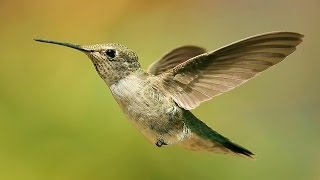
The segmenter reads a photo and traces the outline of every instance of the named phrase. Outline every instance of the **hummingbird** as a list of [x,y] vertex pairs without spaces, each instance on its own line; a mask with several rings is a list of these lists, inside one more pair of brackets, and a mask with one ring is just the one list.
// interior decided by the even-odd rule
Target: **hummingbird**
[[167,53],[161,58],[150,65],[147,71],[143,70],[139,62],[138,55],[130,49],[120,44],[114,43],[87,45],[80,45],[62,42],[40,39],[33,39],[36,41],[64,46],[78,50],[87,55],[93,64],[97,72],[107,85],[116,101],[129,120],[149,141],[158,147],[170,145],[179,145],[190,150],[239,155],[245,157],[254,158],[254,154],[247,149],[231,141],[208,126],[189,111],[199,106],[202,102],[207,101],[232,89],[246,82],[270,67],[280,62],[295,51],[297,45],[302,42],[303,35],[295,32],[281,32],[277,31],[261,34],[243,39],[213,51],[208,51],[202,47],[190,45],[178,47]]

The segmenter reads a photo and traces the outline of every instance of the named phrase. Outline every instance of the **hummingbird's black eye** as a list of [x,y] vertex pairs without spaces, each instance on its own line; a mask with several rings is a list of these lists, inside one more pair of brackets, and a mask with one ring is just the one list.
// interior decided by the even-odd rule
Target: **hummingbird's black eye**
[[116,56],[116,50],[112,49],[107,49],[105,52],[105,53],[108,57],[113,58]]

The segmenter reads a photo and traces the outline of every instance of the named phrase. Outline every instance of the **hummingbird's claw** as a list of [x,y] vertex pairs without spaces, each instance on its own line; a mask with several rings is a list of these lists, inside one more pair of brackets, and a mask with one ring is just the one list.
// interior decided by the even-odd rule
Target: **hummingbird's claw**
[[163,139],[159,139],[155,144],[156,146],[160,147],[164,145],[168,145],[166,142],[165,143]]

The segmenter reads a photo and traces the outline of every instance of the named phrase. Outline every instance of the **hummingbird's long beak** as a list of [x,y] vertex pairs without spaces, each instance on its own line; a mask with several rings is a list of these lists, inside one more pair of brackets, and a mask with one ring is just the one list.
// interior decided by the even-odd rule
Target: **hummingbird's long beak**
[[84,52],[90,52],[90,50],[84,48],[80,45],[68,43],[55,41],[50,40],[38,39],[33,39],[36,41],[40,42],[53,44],[65,46],[71,48]]

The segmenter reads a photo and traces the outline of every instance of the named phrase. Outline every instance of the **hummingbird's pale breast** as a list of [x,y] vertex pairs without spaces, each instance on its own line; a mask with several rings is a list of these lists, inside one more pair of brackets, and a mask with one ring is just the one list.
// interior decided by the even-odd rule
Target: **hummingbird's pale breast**
[[110,89],[114,97],[128,118],[142,133],[147,139],[153,143],[156,143],[160,140],[167,144],[172,144],[183,139],[188,136],[188,130],[182,120],[182,109],[176,105],[170,96],[166,96],[164,92],[157,85],[156,78],[147,74],[141,75],[133,74],[125,78],[110,86]]

